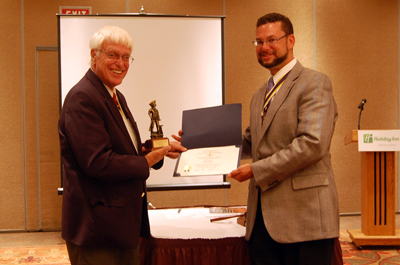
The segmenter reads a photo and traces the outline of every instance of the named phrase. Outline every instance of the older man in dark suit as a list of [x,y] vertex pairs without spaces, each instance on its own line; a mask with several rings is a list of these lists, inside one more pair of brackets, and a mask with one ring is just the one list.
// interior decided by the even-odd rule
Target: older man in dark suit
[[108,26],[95,33],[90,41],[91,67],[84,76],[70,91],[65,99],[59,121],[59,133],[64,174],[63,208],[62,215],[62,237],[66,240],[71,263],[80,265],[91,264],[101,265],[140,264],[140,255],[138,245],[139,237],[148,237],[150,233],[147,209],[146,184],[150,167],[160,168],[165,155],[176,159],[178,152],[186,150],[178,142],[143,155],[141,140],[137,126],[124,97],[115,87],[122,82],[128,71],[131,62],[132,40],[128,33],[121,28]]

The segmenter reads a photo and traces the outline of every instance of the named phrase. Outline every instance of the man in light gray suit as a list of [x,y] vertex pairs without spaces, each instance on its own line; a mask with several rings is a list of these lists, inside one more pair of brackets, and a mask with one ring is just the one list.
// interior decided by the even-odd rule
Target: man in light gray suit
[[338,114],[330,80],[325,74],[303,67],[294,57],[293,50],[295,42],[292,25],[289,19],[281,14],[271,13],[260,18],[257,23],[255,46],[259,63],[270,71],[272,79],[260,88],[254,95],[251,102],[251,110],[250,125],[246,130],[243,137],[243,158],[247,156],[253,158],[253,163],[242,165],[227,176],[242,182],[250,178],[246,226],[246,238],[249,242],[250,255],[253,264],[303,264],[318,265],[331,264],[334,253],[335,238],[339,237],[339,216],[337,192],[331,163],[330,146]]

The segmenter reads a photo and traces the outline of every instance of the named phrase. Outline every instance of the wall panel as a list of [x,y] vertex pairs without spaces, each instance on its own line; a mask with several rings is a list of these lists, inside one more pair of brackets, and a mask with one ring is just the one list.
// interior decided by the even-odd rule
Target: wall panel
[[142,6],[149,13],[154,13],[176,15],[189,15],[193,16],[198,15],[202,16],[205,15],[223,15],[223,0],[189,0],[191,1],[183,0],[149,0],[145,1],[135,0],[129,0],[129,13],[139,13]]
[[37,111],[36,116],[38,120],[37,127],[38,136],[37,141],[38,154],[39,158],[38,160],[39,196],[39,202],[40,219],[39,223],[40,229],[56,229],[61,227],[61,214],[62,196],[58,196],[57,189],[60,185],[61,172],[59,140],[57,126],[59,115],[59,103],[58,56],[58,51],[47,48],[37,51],[37,84],[36,88],[37,100]]
[[0,144],[1,148],[0,159],[0,229],[25,229],[25,223],[24,172],[23,113],[23,81],[21,59],[22,61],[21,46],[21,2],[12,0],[4,0],[0,2],[0,17],[1,21],[0,34],[0,50],[4,58],[0,62],[0,89],[3,99],[0,105]]
[[342,139],[353,129],[357,129],[359,112],[358,106],[362,99],[367,99],[361,119],[361,129],[398,129],[398,123],[398,23],[398,1],[394,0],[383,1],[371,0],[366,5],[364,1],[317,1],[317,16],[317,69],[329,75],[333,85],[334,93],[338,106],[339,116],[332,144],[333,162],[340,201],[340,212],[360,212],[361,206],[361,178],[360,156],[356,143],[345,147]]

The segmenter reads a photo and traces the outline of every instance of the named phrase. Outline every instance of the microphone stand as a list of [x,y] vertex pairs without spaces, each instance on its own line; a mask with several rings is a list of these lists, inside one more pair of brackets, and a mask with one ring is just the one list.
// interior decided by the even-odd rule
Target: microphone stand
[[359,116],[358,125],[358,130],[360,130],[360,123],[361,115],[363,108],[363,104],[360,108]]
[[364,108],[364,103],[365,105],[366,101],[364,98],[359,105],[358,108],[360,109],[358,123],[358,130],[360,130],[360,126],[361,114]]

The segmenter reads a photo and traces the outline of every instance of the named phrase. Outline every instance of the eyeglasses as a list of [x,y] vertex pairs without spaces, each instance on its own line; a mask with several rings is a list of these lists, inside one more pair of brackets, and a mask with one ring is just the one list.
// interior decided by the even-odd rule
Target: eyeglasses
[[131,56],[127,55],[120,55],[116,53],[110,52],[112,53],[107,53],[103,51],[99,50],[101,52],[105,54],[108,60],[115,62],[116,61],[120,59],[118,58],[122,58],[123,62],[128,62],[130,65],[133,61],[135,59]]
[[259,40],[255,40],[251,42],[257,47],[261,47],[265,44],[264,43],[268,45],[269,46],[273,46],[277,45],[278,41],[285,37],[289,36],[287,35],[285,35],[281,37],[276,39],[271,38],[271,39],[265,41]]

